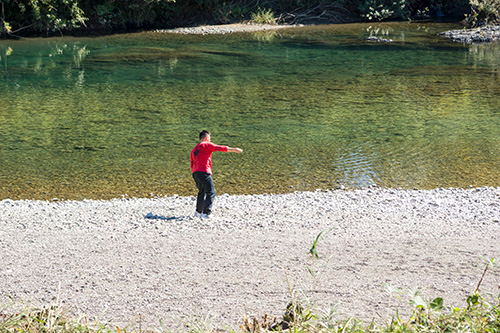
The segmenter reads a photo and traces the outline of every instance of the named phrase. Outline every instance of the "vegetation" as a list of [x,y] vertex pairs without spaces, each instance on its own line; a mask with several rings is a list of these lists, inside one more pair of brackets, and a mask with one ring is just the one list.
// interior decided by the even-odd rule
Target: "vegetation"
[[482,24],[495,23],[500,23],[500,0],[470,0],[471,10],[470,14],[466,15],[466,19],[470,26],[477,26]]
[[20,1],[0,0],[0,34],[7,34],[12,35],[17,34],[24,30],[41,32],[54,31],[67,31],[84,25],[86,18],[82,9],[78,4],[78,0],[26,0]]
[[20,311],[17,311],[12,314],[5,313],[7,309],[0,308],[0,332],[87,332],[111,332],[105,325],[95,324],[89,324],[85,318],[72,319],[68,319],[66,310],[61,305],[54,305],[39,309],[34,309],[26,307]]
[[215,24],[248,21],[259,23],[292,23],[327,22],[331,23],[361,21],[403,20],[433,17],[442,17],[462,19],[466,17],[469,24],[478,24],[482,22],[497,22],[500,17],[500,0],[310,0],[191,0],[93,0],[0,0],[0,36],[17,36],[25,34],[84,33],[121,31],[134,29],[159,28],[207,23]]
[[270,8],[266,10],[264,10],[259,7],[257,12],[251,14],[251,18],[253,22],[260,24],[275,24],[277,20],[274,15],[273,11]]
[[467,307],[461,308],[457,307],[445,308],[441,297],[426,303],[417,292],[410,301],[413,307],[412,314],[408,320],[402,320],[397,312],[387,324],[377,324],[373,322],[366,322],[353,318],[339,321],[335,319],[335,312],[331,309],[315,312],[297,305],[291,307],[294,315],[284,316],[290,320],[277,323],[267,318],[252,321],[247,319],[241,327],[243,332],[250,333],[276,331],[282,331],[291,328],[290,332],[303,333],[321,332],[325,333],[352,332],[362,333],[367,332],[459,332],[500,332],[500,298],[495,304],[491,304],[484,300],[478,292],[467,298]]

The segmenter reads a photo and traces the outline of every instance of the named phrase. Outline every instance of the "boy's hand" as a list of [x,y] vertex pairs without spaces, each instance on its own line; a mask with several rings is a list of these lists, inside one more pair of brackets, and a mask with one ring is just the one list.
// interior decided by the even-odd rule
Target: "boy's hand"
[[240,148],[236,148],[228,147],[228,152],[241,153],[244,151]]

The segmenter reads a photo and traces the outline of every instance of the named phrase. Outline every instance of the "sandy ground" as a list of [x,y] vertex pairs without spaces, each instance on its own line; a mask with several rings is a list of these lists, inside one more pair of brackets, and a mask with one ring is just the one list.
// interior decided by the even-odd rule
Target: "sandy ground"
[[[399,297],[386,293],[386,285],[405,291],[420,289],[424,298],[444,297],[445,305],[465,306],[465,297],[475,289],[488,259],[500,257],[500,188],[440,189],[428,191],[388,189],[375,189],[302,192],[284,195],[217,196],[213,220],[194,219],[194,198],[177,196],[146,199],[118,199],[107,201],[0,201],[0,313],[12,299],[36,306],[60,302],[76,315],[84,314],[93,320],[110,321],[123,328],[159,328],[161,319],[164,328],[179,331],[178,326],[200,317],[217,328],[238,327],[245,316],[282,315],[292,296],[308,302],[319,310],[333,305],[339,318],[354,316],[362,319],[382,321],[394,314],[397,307],[404,316],[409,311],[408,296]],[[500,267],[486,275],[481,288],[483,295],[492,298],[499,294]],[[323,231],[316,248],[320,259],[314,259],[308,254],[315,238]]]

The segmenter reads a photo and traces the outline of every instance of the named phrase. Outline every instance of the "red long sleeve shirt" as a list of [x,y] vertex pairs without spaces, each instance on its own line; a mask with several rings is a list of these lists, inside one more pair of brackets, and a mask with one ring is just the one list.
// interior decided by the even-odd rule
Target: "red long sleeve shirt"
[[194,148],[191,153],[190,159],[191,163],[191,168],[192,172],[204,172],[212,174],[212,152],[217,151],[228,152],[228,146],[222,146],[214,144],[211,142],[205,141],[197,144]]

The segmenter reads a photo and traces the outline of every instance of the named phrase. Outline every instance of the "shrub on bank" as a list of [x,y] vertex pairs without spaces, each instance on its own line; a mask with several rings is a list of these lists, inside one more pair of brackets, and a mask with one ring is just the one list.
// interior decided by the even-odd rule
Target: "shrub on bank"
[[491,23],[496,24],[500,23],[500,0],[470,0],[471,9],[471,13],[466,15],[466,20],[470,26],[477,26],[483,24],[489,24]]

